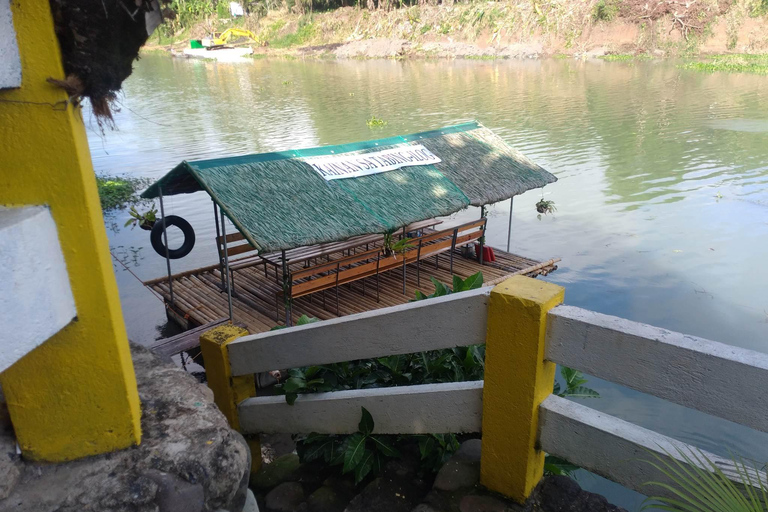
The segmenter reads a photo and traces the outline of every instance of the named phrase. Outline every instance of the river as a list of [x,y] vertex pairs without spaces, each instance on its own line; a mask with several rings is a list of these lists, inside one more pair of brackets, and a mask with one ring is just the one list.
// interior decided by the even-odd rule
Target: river
[[[538,217],[533,205],[542,197],[541,189],[514,198],[511,251],[540,259],[562,257],[559,270],[544,279],[566,287],[566,303],[768,353],[768,270],[764,267],[768,253],[768,90],[765,77],[742,74],[706,74],[678,69],[673,62],[618,62],[559,60],[501,61],[325,61],[260,60],[239,64],[177,60],[151,54],[141,59],[125,85],[115,130],[102,133],[86,111],[92,157],[96,172],[158,178],[184,159],[190,160],[341,143],[421,131],[476,119],[558,177],[558,182],[545,188],[543,196],[557,205],[557,213]],[[725,456],[731,451],[768,462],[768,436],[591,377],[589,384],[602,395],[587,405]],[[161,303],[119,264],[115,266],[127,328],[132,339],[145,342],[175,331],[166,322]],[[121,211],[107,219],[112,252],[143,280],[164,274],[166,262],[152,251],[146,231],[122,227],[128,216]],[[168,197],[167,211],[188,218],[197,232],[197,246],[188,257],[173,262],[175,272],[215,262],[212,204],[205,194]],[[636,511],[643,497],[595,476],[579,474],[581,486],[602,493],[614,502]],[[491,207],[488,239],[491,246],[506,247],[509,201]],[[388,122],[380,129],[369,129],[365,121],[373,115]],[[477,218],[477,211],[464,211],[458,217]]]

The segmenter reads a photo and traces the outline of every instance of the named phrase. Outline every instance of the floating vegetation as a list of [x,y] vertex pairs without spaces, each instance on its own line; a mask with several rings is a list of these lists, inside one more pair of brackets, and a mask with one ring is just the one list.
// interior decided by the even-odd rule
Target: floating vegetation
[[151,184],[152,180],[147,178],[124,177],[103,175],[96,177],[98,189],[102,210],[107,211],[125,208],[129,206],[141,204],[143,202],[135,193]]
[[726,55],[717,55],[705,60],[688,62],[678,66],[682,69],[704,72],[713,72],[720,71],[725,72],[748,73],[764,75],[768,73],[768,54],[730,54]]
[[288,86],[288,85],[292,85],[293,83],[294,82],[290,80],[286,80],[282,82],[282,84]]
[[609,54],[598,57],[600,59],[611,62],[623,62],[641,60],[650,60],[652,57],[648,54],[645,53],[641,54]]
[[383,127],[387,125],[387,121],[384,120],[380,118],[378,118],[372,115],[371,118],[366,121],[367,126],[370,128],[379,128]]

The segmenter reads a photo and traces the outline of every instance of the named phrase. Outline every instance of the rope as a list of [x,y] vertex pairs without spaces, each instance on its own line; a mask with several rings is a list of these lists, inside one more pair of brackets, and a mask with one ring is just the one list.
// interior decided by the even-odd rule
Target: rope
[[[122,265],[125,270],[126,270],[134,277],[144,286],[144,284],[142,280],[128,267],[118,258],[110,251],[111,256],[118,262]],[[161,295],[159,295],[156,291],[149,287],[147,287],[154,296],[164,304],[164,300]]]

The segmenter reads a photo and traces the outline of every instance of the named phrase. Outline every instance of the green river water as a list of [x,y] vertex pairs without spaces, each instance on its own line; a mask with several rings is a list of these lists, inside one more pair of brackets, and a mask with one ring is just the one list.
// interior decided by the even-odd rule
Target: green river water
[[[533,206],[543,193],[538,189],[515,198],[511,251],[539,259],[562,257],[559,270],[544,279],[566,286],[566,303],[768,353],[768,207],[768,78],[752,75],[683,71],[670,62],[536,61],[316,61],[259,60],[235,64],[180,60],[151,55],[141,59],[126,84],[115,131],[100,132],[87,112],[91,151],[96,172],[158,178],[181,161],[356,141],[420,131],[477,119],[560,179],[544,189],[544,198],[556,202],[557,213],[539,218]],[[768,436],[591,377],[589,384],[603,396],[587,405],[725,456],[732,451],[763,462],[768,461]],[[174,331],[166,322],[162,305],[117,263],[115,267],[129,336],[143,343]],[[128,215],[121,211],[107,218],[112,252],[143,280],[165,274],[165,261],[151,250],[147,232],[122,227]],[[195,228],[198,243],[190,256],[173,262],[175,272],[215,262],[212,205],[206,194],[168,197],[167,211],[187,218]],[[634,511],[643,498],[595,476],[582,474],[579,483]],[[506,247],[509,201],[491,207],[488,242],[496,247]],[[365,123],[374,114],[388,124],[372,131]],[[477,218],[476,210],[457,213],[456,220]]]

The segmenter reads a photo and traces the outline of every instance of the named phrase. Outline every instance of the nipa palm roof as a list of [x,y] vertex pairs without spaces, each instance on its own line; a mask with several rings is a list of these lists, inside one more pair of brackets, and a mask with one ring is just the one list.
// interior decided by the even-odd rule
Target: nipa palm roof
[[[141,197],[152,199],[161,195],[167,196],[205,190],[250,243],[259,251],[266,252],[341,240],[363,234],[391,232],[413,222],[450,214],[472,205],[479,206],[497,202],[556,181],[556,177],[511,147],[490,130],[475,121],[426,132],[356,143],[181,163],[147,189]],[[422,145],[441,161],[425,165],[412,165],[376,174],[327,181],[306,160],[316,157],[361,155]]]

